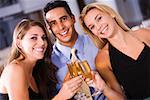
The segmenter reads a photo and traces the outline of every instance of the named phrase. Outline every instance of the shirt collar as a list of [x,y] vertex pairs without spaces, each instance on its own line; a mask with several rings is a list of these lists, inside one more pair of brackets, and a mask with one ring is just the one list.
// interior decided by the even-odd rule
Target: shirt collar
[[[64,56],[65,56],[69,59],[70,59],[71,49],[71,48],[60,44],[57,40],[55,44],[57,48]],[[79,53],[83,53],[84,47],[84,37],[82,35],[78,35],[78,37],[76,41],[74,46],[72,47],[75,48]]]

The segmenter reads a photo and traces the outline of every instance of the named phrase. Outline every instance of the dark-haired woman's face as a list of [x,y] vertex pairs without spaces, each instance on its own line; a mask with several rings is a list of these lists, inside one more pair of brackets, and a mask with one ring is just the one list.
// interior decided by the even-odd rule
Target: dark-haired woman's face
[[26,56],[30,59],[39,60],[37,59],[42,59],[44,56],[45,52],[47,48],[48,43],[47,42],[47,38],[42,28],[38,26],[32,26],[26,33],[22,39],[17,41],[19,41],[19,46]]
[[89,11],[87,13],[84,18],[84,22],[87,27],[92,33],[100,38],[109,38],[112,34],[114,30],[114,26],[115,26],[114,24],[115,22],[113,18],[109,15],[106,13],[102,12],[98,9],[96,8],[94,8]]

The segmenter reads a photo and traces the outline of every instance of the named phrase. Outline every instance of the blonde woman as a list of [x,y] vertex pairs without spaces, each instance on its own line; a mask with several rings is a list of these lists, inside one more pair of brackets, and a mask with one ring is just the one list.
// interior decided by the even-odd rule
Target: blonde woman
[[[150,79],[149,75],[150,71],[150,65],[149,61],[150,57],[150,38],[149,33],[150,35],[150,30],[146,29],[141,29],[134,31],[130,30],[130,29],[123,21],[123,20],[118,13],[117,13],[111,8],[105,5],[103,5],[99,3],[93,3],[88,5],[81,11],[80,21],[83,28],[96,44],[97,46],[99,41],[103,41],[104,40],[108,42],[102,50],[98,52],[96,59],[96,67],[105,81],[106,81],[107,85],[103,85],[103,87],[98,87],[103,89],[104,90],[104,94],[110,99],[112,99],[112,96],[111,91],[107,91],[108,87],[109,89],[111,88],[113,92],[112,93],[117,94],[123,97],[123,92],[123,90],[127,98],[128,99],[141,99],[148,98],[150,95]],[[94,39],[96,36],[97,40]],[[124,90],[120,87],[122,86]]]

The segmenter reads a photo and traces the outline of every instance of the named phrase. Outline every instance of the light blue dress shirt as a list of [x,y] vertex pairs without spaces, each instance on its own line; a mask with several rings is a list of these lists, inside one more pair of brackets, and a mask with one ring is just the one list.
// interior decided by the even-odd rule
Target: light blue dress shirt
[[[51,59],[54,65],[55,64],[58,68],[58,70],[56,74],[58,75],[56,75],[58,82],[57,89],[60,89],[62,83],[67,73],[68,69],[67,65],[66,64],[71,62],[70,57],[71,52],[71,48],[60,44],[59,42],[56,42],[53,47],[53,51],[52,54]],[[98,49],[87,35],[78,35],[77,41],[76,41],[74,46],[72,47],[76,49],[77,49],[77,56],[78,56],[80,60],[87,60],[92,70],[93,70],[97,69],[95,67],[95,58],[97,54],[98,50]]]
[[[52,54],[51,59],[54,65],[58,67],[58,71],[56,73],[57,81],[58,79],[57,90],[61,89],[62,83],[67,73],[68,69],[67,65],[66,64],[71,62],[71,48],[60,44],[59,42],[56,42],[53,47],[53,51]],[[78,35],[78,37],[76,41],[74,46],[72,47],[74,48],[78,51],[77,52],[76,54],[80,60],[87,60],[92,70],[96,70],[95,63],[95,58],[98,52],[98,49],[90,38],[86,35]],[[94,97],[93,96],[93,100],[107,100],[107,99],[102,93],[98,95]],[[94,93],[94,90],[91,89],[91,93],[93,91]]]

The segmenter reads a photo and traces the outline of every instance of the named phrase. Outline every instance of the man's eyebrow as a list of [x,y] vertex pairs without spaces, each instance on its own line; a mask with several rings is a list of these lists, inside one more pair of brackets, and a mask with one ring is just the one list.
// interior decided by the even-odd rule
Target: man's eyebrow
[[65,17],[69,17],[66,15],[63,16],[59,18],[61,19]]
[[54,20],[53,20],[49,22],[50,21],[46,22],[50,25],[52,23],[57,22]]

